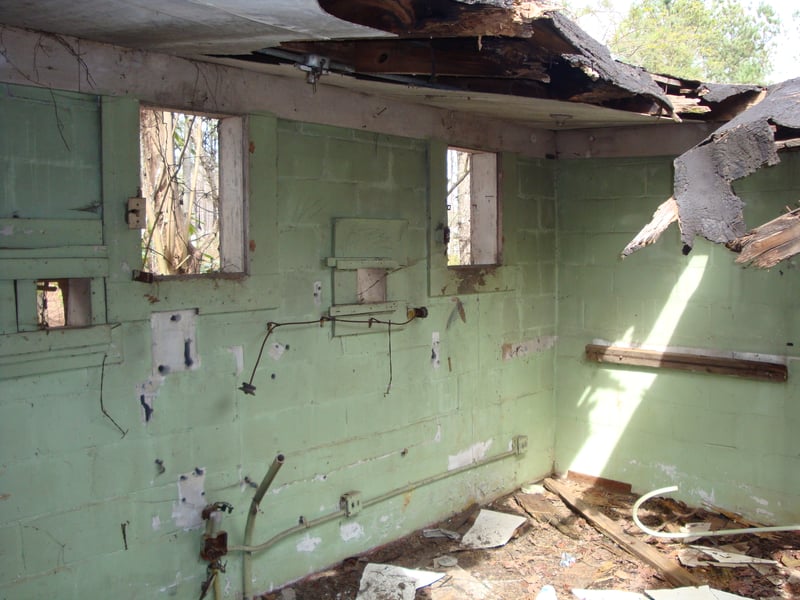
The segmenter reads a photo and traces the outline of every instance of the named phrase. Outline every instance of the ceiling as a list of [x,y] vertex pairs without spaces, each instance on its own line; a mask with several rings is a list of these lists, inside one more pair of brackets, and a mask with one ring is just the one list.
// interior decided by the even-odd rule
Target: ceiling
[[[554,129],[670,122],[672,103],[646,72],[614,62],[607,51],[560,14],[552,14],[546,0],[271,0],[26,0],[0,3],[0,24],[216,62],[289,77],[310,77],[295,67],[310,53],[331,57],[331,74],[320,75],[316,84],[338,86],[431,106],[518,121]],[[382,65],[390,57],[389,63],[404,63],[393,72]],[[322,9],[320,4],[350,20],[340,19]]]

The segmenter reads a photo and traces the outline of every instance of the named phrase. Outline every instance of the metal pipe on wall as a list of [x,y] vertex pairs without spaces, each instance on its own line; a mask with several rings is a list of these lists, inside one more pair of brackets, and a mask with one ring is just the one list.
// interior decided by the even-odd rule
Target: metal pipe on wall
[[[392,490],[374,498],[365,501],[361,504],[365,508],[381,503],[392,498],[470,470],[496,462],[517,454],[516,450],[512,450],[448,471],[444,472]],[[347,515],[343,509],[310,521],[304,521],[300,524],[277,534],[265,542],[254,546],[246,544],[239,546],[229,546],[228,551],[241,551],[247,553],[255,553],[265,550],[294,533],[300,532]]]
[[[249,546],[251,543],[255,525],[255,520],[258,513],[259,506],[262,499],[284,462],[285,458],[283,454],[278,454],[273,461],[252,499],[249,512],[247,518],[243,542],[244,546]],[[249,552],[245,554],[243,561],[243,590],[245,599],[249,599],[251,595],[252,579],[252,553]]]

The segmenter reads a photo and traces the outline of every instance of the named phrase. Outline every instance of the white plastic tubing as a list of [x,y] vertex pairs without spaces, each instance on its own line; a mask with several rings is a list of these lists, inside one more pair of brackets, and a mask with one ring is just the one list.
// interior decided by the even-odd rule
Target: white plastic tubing
[[659,538],[682,539],[688,538],[724,536],[729,535],[754,534],[770,532],[791,531],[800,530],[800,525],[776,526],[720,530],[704,532],[677,532],[673,533],[656,531],[645,526],[638,517],[638,510],[643,503],[652,498],[659,495],[671,493],[678,490],[678,486],[671,486],[654,490],[640,497],[634,504],[632,508],[632,515],[634,523],[643,531],[647,534]]

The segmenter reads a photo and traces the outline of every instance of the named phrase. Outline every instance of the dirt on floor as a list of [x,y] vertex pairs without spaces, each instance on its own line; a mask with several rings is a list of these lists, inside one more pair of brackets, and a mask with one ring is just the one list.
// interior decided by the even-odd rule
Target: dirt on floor
[[[421,530],[394,542],[349,559],[330,569],[308,577],[281,590],[262,596],[262,600],[353,600],[357,597],[362,573],[369,562],[444,573],[444,577],[432,585],[416,590],[415,600],[509,600],[534,599],[545,584],[553,586],[560,600],[574,598],[571,589],[643,591],[673,587],[659,570],[635,557],[588,522],[581,513],[571,510],[558,494],[539,488],[522,488],[539,493],[514,492],[482,508],[523,516],[527,519],[507,545],[491,549],[465,549],[459,541],[443,537],[426,537]],[[701,538],[691,544],[720,548],[757,558],[772,559],[778,563],[732,567],[710,566],[682,567],[702,585],[753,599],[800,599],[800,532]],[[611,519],[622,535],[645,542],[677,567],[681,565],[677,555],[691,551],[685,543],[645,535],[631,520],[631,508],[638,496],[585,482],[564,479],[558,481],[580,500]],[[690,522],[709,522],[713,531],[757,525],[717,507],[691,508],[670,498],[656,498],[647,502],[639,511],[639,517],[646,526],[661,531],[679,531],[681,526]],[[475,506],[462,513],[431,526],[463,534],[469,530],[482,507]],[[455,557],[458,565],[445,567],[439,564],[440,557]]]

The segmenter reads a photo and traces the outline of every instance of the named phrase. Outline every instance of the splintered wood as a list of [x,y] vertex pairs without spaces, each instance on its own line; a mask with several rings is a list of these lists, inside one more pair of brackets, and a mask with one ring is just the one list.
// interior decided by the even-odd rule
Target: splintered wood
[[740,256],[736,259],[737,263],[768,269],[776,265],[781,261],[800,253],[800,209],[795,209],[752,230],[729,245],[732,250],[740,252]]
[[547,489],[557,494],[568,504],[576,509],[588,520],[607,536],[637,557],[659,570],[667,581],[677,586],[696,586],[700,584],[699,580],[691,574],[642,541],[632,537],[619,528],[612,520],[604,515],[598,510],[580,499],[575,495],[563,484],[553,479],[547,479],[544,484]]

